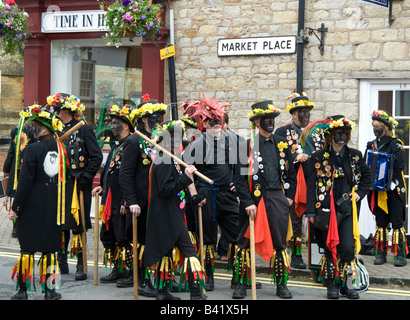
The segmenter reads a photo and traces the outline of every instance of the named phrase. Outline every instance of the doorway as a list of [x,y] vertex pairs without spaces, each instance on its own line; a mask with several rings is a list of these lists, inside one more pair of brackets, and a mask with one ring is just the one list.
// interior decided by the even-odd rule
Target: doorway
[[[410,147],[410,79],[390,79],[388,80],[361,80],[360,85],[360,96],[359,139],[359,150],[364,153],[367,142],[375,138],[372,130],[371,119],[371,114],[373,110],[378,109],[384,110],[390,113],[399,123],[395,130],[395,136],[403,142],[403,146],[405,164],[404,173],[405,182],[407,187],[409,186],[409,179],[410,175],[409,171],[410,163],[409,153]],[[370,233],[374,233],[376,226],[375,221],[367,205],[367,199],[363,199],[360,214],[359,225],[360,231],[363,236],[367,237]],[[410,228],[408,214],[409,190],[407,190],[406,222],[405,227],[408,235]]]

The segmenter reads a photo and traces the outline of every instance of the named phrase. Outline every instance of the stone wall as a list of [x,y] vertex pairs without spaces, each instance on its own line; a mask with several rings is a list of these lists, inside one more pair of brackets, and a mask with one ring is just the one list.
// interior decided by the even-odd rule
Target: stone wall
[[[176,0],[171,2],[174,10],[177,84],[178,102],[198,100],[204,93],[217,99],[221,102],[233,104],[229,109],[232,129],[250,128],[246,115],[252,103],[266,99],[272,99],[275,106],[285,110],[285,98],[296,90],[296,81],[297,61],[296,54],[284,55],[217,57],[217,42],[219,38],[297,35],[299,1],[291,0],[278,1],[256,0]],[[359,80],[351,76],[351,72],[365,72],[410,71],[409,39],[410,35],[410,0],[393,1],[393,10],[394,22],[389,26],[388,8],[357,0],[306,0],[305,21],[305,36],[308,40],[304,52],[304,74],[303,87],[310,99],[317,104],[311,118],[315,120],[342,111],[346,116],[357,121],[359,117]],[[308,35],[308,28],[319,29],[322,23],[329,29],[325,34],[324,55],[318,50],[319,40],[313,35]],[[277,121],[277,126],[288,122],[291,116],[284,110]],[[319,38],[321,32],[315,31]]]
[[6,56],[1,58],[0,59],[1,84],[0,101],[0,172],[2,172],[3,164],[9,148],[9,144],[4,144],[4,137],[10,137],[10,132],[13,127],[17,125],[19,121],[19,117],[18,115],[23,106],[24,92],[24,79],[23,62],[16,57]]

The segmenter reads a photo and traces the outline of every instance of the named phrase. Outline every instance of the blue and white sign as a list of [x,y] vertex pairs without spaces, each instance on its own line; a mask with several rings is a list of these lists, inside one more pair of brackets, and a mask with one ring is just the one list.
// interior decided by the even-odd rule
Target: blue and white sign
[[380,6],[387,7],[389,6],[389,1],[391,0],[361,0],[363,1],[375,4]]

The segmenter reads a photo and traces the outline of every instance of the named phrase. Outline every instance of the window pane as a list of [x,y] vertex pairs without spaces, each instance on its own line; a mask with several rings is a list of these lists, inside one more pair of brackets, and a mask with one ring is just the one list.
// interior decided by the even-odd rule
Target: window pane
[[395,102],[395,116],[410,116],[410,91],[400,90],[402,91],[396,91],[395,94],[396,101]]
[[409,136],[410,120],[400,119],[402,120],[398,120],[398,125],[395,130],[395,134],[397,138],[399,138],[407,147],[409,144]]
[[379,101],[378,109],[381,110],[387,111],[388,113],[392,114],[393,98],[393,91],[379,91]]

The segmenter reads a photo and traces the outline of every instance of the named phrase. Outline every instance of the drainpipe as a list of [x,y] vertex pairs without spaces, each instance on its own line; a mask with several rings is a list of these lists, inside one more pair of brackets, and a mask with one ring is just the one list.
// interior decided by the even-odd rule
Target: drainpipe
[[305,9],[305,0],[299,0],[298,19],[298,26],[297,49],[297,83],[296,92],[300,94],[303,92],[303,60],[304,48],[304,44],[308,43],[307,37],[304,36],[304,31]]
[[[168,58],[168,66],[170,86],[171,108],[171,116],[172,116],[171,120],[177,120],[178,118],[177,92],[176,87],[175,63],[175,56],[173,56]],[[172,8],[171,7],[170,0],[168,0],[169,15],[170,23],[170,45],[174,45],[174,13]]]

